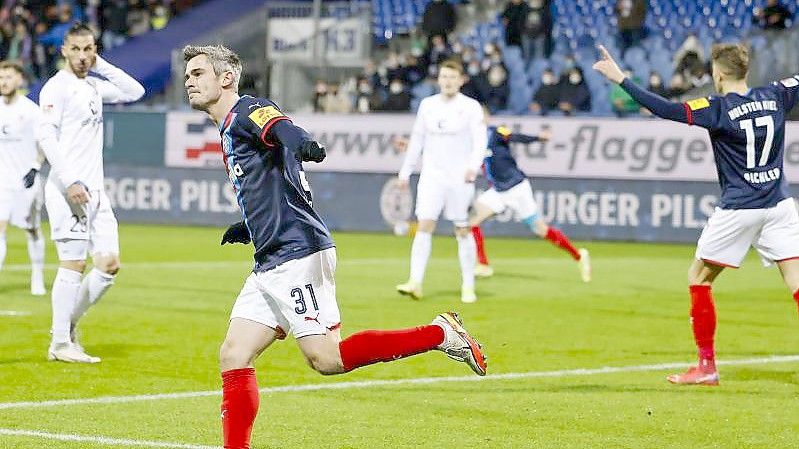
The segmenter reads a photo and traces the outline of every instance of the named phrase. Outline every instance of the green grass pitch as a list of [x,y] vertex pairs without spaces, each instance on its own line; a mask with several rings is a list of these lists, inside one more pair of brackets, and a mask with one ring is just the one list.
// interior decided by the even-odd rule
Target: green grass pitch
[[[385,235],[338,234],[338,299],[346,335],[366,328],[395,328],[427,323],[440,311],[457,310],[489,355],[489,374],[541,372],[549,374],[475,380],[468,368],[436,352],[386,364],[373,365],[343,376],[323,377],[308,369],[291,339],[273,345],[257,362],[260,387],[453,376],[465,376],[466,380],[298,391],[276,391],[263,394],[254,434],[254,448],[577,448],[796,447],[799,430],[799,361],[736,363],[722,366],[720,388],[673,387],[664,378],[676,369],[636,368],[641,366],[693,361],[694,348],[688,318],[687,270],[694,246],[587,242],[594,264],[594,282],[581,284],[576,265],[565,254],[543,241],[487,238],[487,247],[497,275],[477,282],[478,303],[461,305],[455,240],[436,236],[422,301],[413,302],[394,293],[394,285],[407,277],[410,239]],[[219,395],[151,399],[131,402],[31,404],[9,408],[8,403],[220,390],[216,355],[225,331],[229,310],[252,264],[250,247],[217,246],[222,229],[125,225],[121,229],[123,267],[115,287],[83,320],[83,342],[89,352],[104,358],[98,367],[46,362],[50,315],[49,298],[34,298],[28,292],[27,256],[23,234],[11,229],[5,270],[0,276],[0,448],[85,448],[156,447],[151,441],[191,447],[220,446]],[[733,361],[799,354],[799,320],[796,306],[774,269],[764,269],[751,253],[743,268],[723,273],[714,289],[719,320],[717,349],[720,360]],[[55,251],[48,242],[48,289],[54,275]],[[567,370],[627,367],[617,372]],[[13,435],[17,431],[43,431],[39,436]],[[55,435],[83,438],[80,442],[54,439]]]

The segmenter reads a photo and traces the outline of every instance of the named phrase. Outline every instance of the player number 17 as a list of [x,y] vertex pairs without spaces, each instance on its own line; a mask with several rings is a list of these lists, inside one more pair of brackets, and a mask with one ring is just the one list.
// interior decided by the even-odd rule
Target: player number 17
[[746,145],[747,163],[747,168],[754,168],[756,156],[755,153],[755,137],[754,126],[761,127],[766,126],[766,136],[761,156],[757,166],[762,166],[766,165],[772,147],[774,135],[774,122],[772,116],[769,115],[755,118],[754,120],[750,119],[743,120],[739,122],[739,127],[745,131],[747,143]]

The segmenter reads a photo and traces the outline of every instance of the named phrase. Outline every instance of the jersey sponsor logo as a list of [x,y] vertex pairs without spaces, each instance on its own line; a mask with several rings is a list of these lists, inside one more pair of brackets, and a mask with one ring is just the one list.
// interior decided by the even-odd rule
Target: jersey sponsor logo
[[276,108],[277,107],[271,106],[265,106],[267,107],[262,107],[250,113],[248,117],[260,128],[262,128],[270,121],[275,118],[284,116],[285,115]]
[[787,88],[792,88],[798,86],[799,86],[799,80],[796,79],[796,77],[792,77],[780,80],[780,83]]
[[709,107],[710,105],[709,100],[706,98],[699,98],[697,99],[691,100],[686,103],[691,110],[694,111]]
[[510,129],[504,126],[501,126],[497,128],[497,133],[501,135],[504,139],[508,139],[511,133]]

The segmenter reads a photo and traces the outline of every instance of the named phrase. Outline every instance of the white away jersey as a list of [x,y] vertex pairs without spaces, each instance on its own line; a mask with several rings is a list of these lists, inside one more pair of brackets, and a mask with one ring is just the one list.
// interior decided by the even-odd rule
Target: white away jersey
[[399,175],[400,179],[408,179],[422,154],[422,167],[421,176],[426,177],[431,176],[445,182],[463,182],[466,171],[470,169],[477,171],[481,165],[487,149],[487,129],[482,108],[477,101],[459,93],[453,99],[445,99],[441,94],[433,95],[422,100],[419,107],[408,147],[408,152]]
[[61,70],[45,84],[40,94],[40,105],[43,115],[43,122],[40,128],[40,144],[52,168],[50,179],[62,191],[68,186],[77,181],[81,181],[91,190],[103,190],[103,103],[119,103],[137,101],[144,93],[144,88],[134,79],[98,56],[94,70],[108,80],[104,80],[94,76],[88,76],[82,79],[65,70]]
[[0,99],[0,188],[24,189],[22,177],[30,170],[37,159],[36,131],[39,125],[41,116],[38,106],[25,96],[17,95],[12,104],[6,104],[5,99]]

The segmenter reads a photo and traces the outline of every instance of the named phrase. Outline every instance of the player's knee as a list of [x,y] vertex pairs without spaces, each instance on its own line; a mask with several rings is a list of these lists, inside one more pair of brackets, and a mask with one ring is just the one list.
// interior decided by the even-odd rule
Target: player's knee
[[233,369],[239,369],[248,367],[251,363],[254,357],[254,354],[234,342],[226,340],[220,348],[219,358],[221,371],[227,371]]
[[421,232],[431,233],[434,232],[435,228],[436,222],[431,220],[420,220],[418,224],[417,230]]
[[120,268],[120,261],[118,256],[114,254],[109,254],[107,255],[99,256],[95,255],[95,264],[96,268],[103,272],[111,275],[115,275],[119,272]]
[[343,364],[339,354],[332,354],[325,352],[314,352],[312,353],[305,354],[306,361],[311,368],[323,375],[330,375],[339,374],[344,372]]
[[71,260],[69,261],[61,261],[60,267],[64,268],[81,273],[85,272],[86,264],[86,260]]
[[468,227],[456,227],[454,231],[454,232],[457,238],[458,237],[462,238],[468,236],[470,233],[470,228]]

